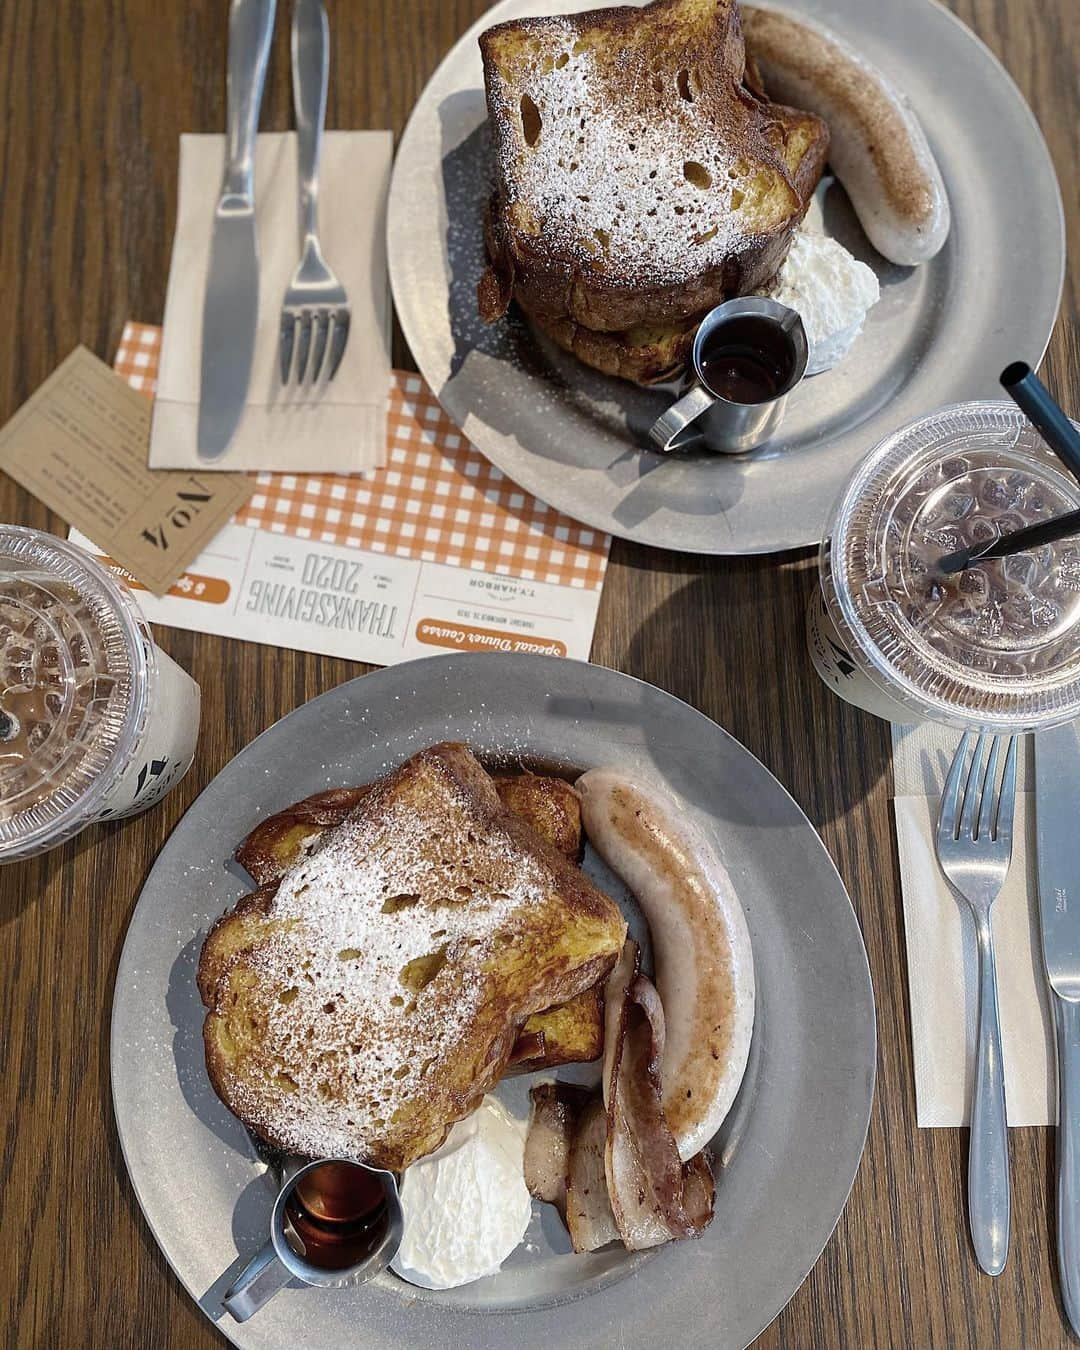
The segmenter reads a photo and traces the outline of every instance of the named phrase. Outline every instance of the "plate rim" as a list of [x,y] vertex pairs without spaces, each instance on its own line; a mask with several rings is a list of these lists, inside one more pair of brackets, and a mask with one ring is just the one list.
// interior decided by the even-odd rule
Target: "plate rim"
[[[428,92],[467,43],[492,24],[514,18],[523,0],[497,0],[461,33],[431,72],[411,110],[397,147],[388,191],[385,232],[388,273],[395,312],[410,353],[446,415],[467,436],[463,423],[446,406],[441,391],[423,369],[418,352],[418,329],[399,297],[404,284],[400,275],[403,264],[397,241],[402,235],[394,227],[402,207],[399,200],[403,192],[401,166]],[[721,557],[784,555],[817,547],[824,532],[824,521],[809,528],[809,537],[779,542],[763,542],[735,547],[728,536],[704,546],[675,537],[656,538],[639,528],[613,529],[611,521],[587,508],[569,510],[547,500],[543,489],[530,486],[531,474],[522,475],[509,456],[493,457],[489,444],[499,436],[483,434],[472,443],[505,475],[535,497],[586,526],[627,541],[680,554]],[[920,5],[947,17],[962,37],[972,43],[989,63],[997,80],[1008,92],[1041,155],[1052,188],[1055,205],[1057,272],[1052,314],[1044,335],[1037,339],[1032,368],[1040,368],[1058,322],[1067,271],[1066,222],[1060,180],[1041,125],[1013,77],[985,40],[940,0],[908,0],[915,9]],[[828,24],[830,14],[796,0],[778,5],[766,0],[766,7],[784,9]],[[586,0],[582,10],[612,8]],[[978,396],[970,390],[966,395],[958,391],[947,401]],[[643,5],[649,0],[622,0],[622,4]],[[853,460],[848,471],[854,470],[858,460]],[[919,415],[934,411],[927,407]],[[1049,208],[1049,200],[1040,209]]]
[[[144,879],[126,928],[114,982],[109,1030],[110,1096],[114,1124],[128,1179],[158,1250],[198,1309],[219,1332],[236,1345],[264,1344],[232,1334],[241,1324],[230,1325],[228,1318],[215,1319],[201,1301],[206,1296],[194,1287],[163,1242],[132,1159],[130,1124],[120,1103],[124,1096],[120,1024],[137,984],[125,976],[134,957],[130,938],[143,909],[151,913],[153,882],[173,838],[201,800],[241,756],[292,717],[315,703],[340,697],[342,691],[368,679],[390,684],[416,667],[436,661],[481,669],[497,661],[541,669],[552,660],[637,687],[675,706],[676,715],[704,721],[756,765],[770,789],[792,814],[793,824],[808,835],[837,895],[846,901],[845,915],[856,954],[850,973],[861,985],[868,1015],[864,1025],[862,1054],[869,1072],[858,1132],[859,1148],[843,1191],[843,1200],[807,1267],[799,1273],[790,1293],[766,1314],[751,1339],[756,1339],[798,1293],[834,1235],[848,1203],[864,1157],[877,1087],[877,1001],[862,927],[843,879],[818,830],[786,787],[758,757],[716,721],[686,701],[648,681],[613,668],[579,660],[524,654],[464,653],[439,657],[422,657],[349,679],[298,705],[255,736],[212,777],[169,832]],[[491,1322],[527,1317],[533,1309],[492,1311],[476,1314]],[[570,1302],[589,1302],[588,1296]],[[541,1314],[553,1309],[536,1309]]]

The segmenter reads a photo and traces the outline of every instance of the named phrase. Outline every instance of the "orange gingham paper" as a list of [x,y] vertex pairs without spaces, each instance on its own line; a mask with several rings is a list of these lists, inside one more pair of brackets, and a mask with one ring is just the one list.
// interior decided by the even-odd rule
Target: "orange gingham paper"
[[[515,485],[462,436],[419,375],[394,370],[389,394],[387,466],[365,479],[328,475],[256,474],[256,493],[233,519],[236,524],[280,534],[523,579],[595,591],[602,587],[611,538],[559,513]],[[154,395],[161,337],[161,328],[127,322],[115,360],[115,368],[135,389]]]

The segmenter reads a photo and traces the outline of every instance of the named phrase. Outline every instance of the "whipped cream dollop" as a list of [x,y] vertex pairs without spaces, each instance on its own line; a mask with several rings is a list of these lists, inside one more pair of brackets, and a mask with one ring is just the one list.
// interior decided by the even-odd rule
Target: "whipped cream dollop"
[[435,1290],[456,1287],[494,1273],[522,1240],[531,1216],[531,1198],[524,1181],[523,1162],[526,1128],[489,1095],[472,1115],[456,1123],[440,1149],[407,1168],[399,1189],[404,1216],[404,1237],[390,1268],[410,1283]]
[[796,232],[788,254],[771,286],[759,292],[800,313],[808,340],[809,354],[806,375],[812,375],[831,368],[847,354],[861,330],[867,312],[881,296],[877,278],[869,267],[855,258],[835,240],[806,228]]

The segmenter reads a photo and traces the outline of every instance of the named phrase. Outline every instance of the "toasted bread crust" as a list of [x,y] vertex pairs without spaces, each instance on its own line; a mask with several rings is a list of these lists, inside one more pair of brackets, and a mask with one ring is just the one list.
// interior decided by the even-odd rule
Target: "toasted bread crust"
[[[262,888],[279,879],[301,856],[309,851],[326,830],[340,823],[371,788],[367,786],[335,788],[309,796],[260,821],[234,851],[234,857]],[[528,822],[537,833],[573,861],[580,861],[584,841],[581,825],[580,801],[572,785],[562,779],[525,773],[518,775],[495,775],[492,781],[505,806]]]
[[365,786],[354,788],[337,788],[314,794],[267,818],[254,828],[236,849],[234,858],[261,886],[279,878],[301,854],[308,851],[326,829],[339,823],[369,790]]
[[[477,294],[482,316],[497,319],[514,296],[542,324],[566,321],[596,333],[623,333],[638,325],[683,325],[729,296],[750,292],[776,274],[820,172],[829,135],[822,121],[795,113],[800,138],[810,129],[819,148],[807,147],[794,171],[786,152],[794,127],[791,111],[771,104],[749,88],[738,10],[732,0],[658,0],[643,9],[623,8],[500,24],[480,37],[496,162],[497,202],[487,235],[492,265]],[[589,339],[571,335],[565,345],[587,347]]]
[[574,862],[580,862],[584,847],[580,799],[572,785],[564,779],[525,772],[517,775],[493,775],[493,782],[500,799],[507,809],[525,821],[543,838]]
[[550,1069],[560,1065],[593,1061],[603,1053],[603,990],[599,983],[562,1005],[531,1016],[522,1027],[511,1056],[510,1066],[514,1072],[522,1073]]
[[453,1122],[469,1113],[502,1074],[528,1017],[577,997],[605,977],[626,933],[619,911],[556,848],[503,806],[488,775],[463,745],[440,745],[420,753],[378,783],[279,880],[244,900],[209,934],[200,962],[199,987],[208,1011],[203,1033],[209,1077],[225,1104],[271,1146],[304,1155],[356,1156],[397,1171],[438,1146]]
[[641,385],[649,385],[674,378],[684,370],[690,356],[698,323],[696,318],[687,325],[617,333],[597,332],[566,318],[542,317],[530,314],[522,301],[522,308],[540,331],[584,363],[608,375],[628,380]]

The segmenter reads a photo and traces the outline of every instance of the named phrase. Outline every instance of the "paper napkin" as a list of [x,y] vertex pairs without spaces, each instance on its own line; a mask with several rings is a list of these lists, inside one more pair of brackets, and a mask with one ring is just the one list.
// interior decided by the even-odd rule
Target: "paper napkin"
[[226,139],[220,135],[181,136],[178,216],[166,300],[163,346],[149,452],[150,467],[354,473],[381,467],[386,440],[386,402],[390,377],[390,311],[384,239],[385,204],[392,154],[390,131],[337,132],[324,135],[321,167],[320,226],[324,254],[347,291],[351,310],[351,331],[346,353],[333,383],[300,390],[280,385],[278,351],[282,299],[299,259],[296,134],[260,134],[256,152],[256,220],[260,265],[258,329],[246,408],[226,455],[209,464],[199,459],[196,445],[202,341],[202,314],[215,205],[221,188]]
[[[967,904],[950,890],[938,865],[933,841],[941,793],[960,733],[944,726],[893,727],[896,819],[906,939],[918,1126],[960,1126],[968,1123],[974,1075],[978,986],[974,926]],[[1013,854],[1009,875],[992,911],[1003,1047],[1007,1117],[1010,1125],[1047,1125],[1056,1121],[1053,1023],[1043,968],[1039,928],[1033,775],[1029,738],[1024,739],[1019,759]]]

